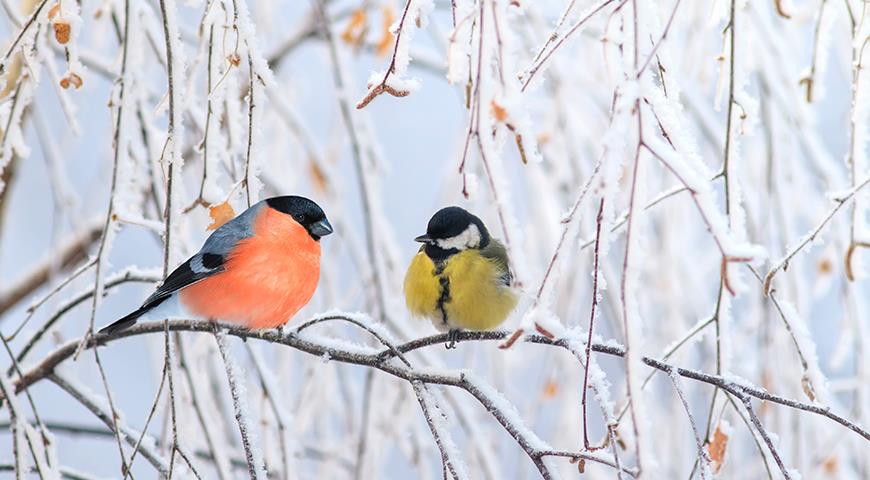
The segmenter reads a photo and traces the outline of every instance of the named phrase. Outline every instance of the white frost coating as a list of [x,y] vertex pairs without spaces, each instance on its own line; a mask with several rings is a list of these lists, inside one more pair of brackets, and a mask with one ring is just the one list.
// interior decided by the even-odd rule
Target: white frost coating
[[[836,18],[836,13],[825,1],[816,12],[816,20],[819,24],[818,36],[816,40],[817,45],[814,50],[815,58],[810,60],[815,62],[815,71],[813,79],[811,95],[814,101],[824,100],[826,93],[826,82],[821,79],[827,78],[827,76],[831,45],[833,37],[832,32],[834,28]],[[809,75],[809,66],[807,73]],[[817,18],[820,14],[821,18]]]
[[493,406],[498,412],[518,433],[522,437],[526,440],[531,448],[539,451],[552,450],[553,448],[543,440],[538,437],[536,433],[526,426],[521,416],[515,406],[503,396],[500,392],[479,377],[474,373],[465,369],[463,373],[466,382],[481,392],[485,397],[489,399]]
[[409,64],[411,59],[409,52],[411,43],[415,32],[418,28],[425,28],[428,22],[428,16],[435,6],[433,0],[409,0],[410,4],[403,24],[399,24],[402,20],[400,19],[390,27],[390,32],[395,35],[400,27],[402,29],[400,38],[396,47],[394,75],[401,78],[407,70]]
[[718,242],[725,256],[731,258],[744,259],[748,261],[755,261],[763,259],[766,255],[764,248],[760,246],[738,241],[734,238],[729,229],[727,220],[715,204],[715,195],[708,180],[692,165],[687,162],[681,153],[676,152],[658,138],[649,134],[644,140],[680,178],[687,188],[692,190],[697,201],[697,207],[700,212],[707,220],[713,236]]
[[471,48],[472,42],[472,34],[471,27],[477,11],[474,4],[471,0],[458,0],[455,5],[456,25],[449,35],[447,49],[447,72],[446,76],[449,83],[454,84],[468,82],[469,66],[472,56]]
[[[100,414],[109,417],[113,414],[105,397],[95,393],[88,387],[79,383],[71,378],[65,371],[55,373],[61,380],[70,386],[93,407],[99,410]],[[156,462],[160,469],[164,472],[169,472],[169,466],[164,457],[157,451],[155,438],[151,436],[147,435],[143,437],[139,447],[141,452],[148,455],[150,460]],[[123,440],[130,445],[135,445],[139,438],[142,436],[140,432],[130,427],[126,422],[121,412],[116,410],[116,414],[115,422]]]
[[806,324],[792,303],[787,301],[779,301],[785,320],[789,325],[795,340],[807,364],[805,374],[811,383],[811,387],[815,396],[814,401],[819,404],[829,406],[834,399],[830,393],[826,376],[821,371],[815,343],[812,338]]
[[[607,424],[616,424],[615,406],[610,393],[611,384],[605,373],[596,362],[594,353],[590,352],[588,386],[592,391],[595,399],[601,407]],[[562,329],[556,332],[551,332],[558,338],[566,341],[568,347],[585,368],[585,358],[586,340],[589,334],[578,327],[570,329]],[[613,344],[609,342],[602,342],[597,335],[593,337],[593,342],[604,343],[609,346],[623,349],[621,345],[612,340]]]
[[[61,480],[61,474],[58,468],[59,464],[56,460],[49,465],[49,454],[42,437],[31,424],[25,423],[23,425],[28,444],[32,449],[30,457],[35,459],[36,466],[37,470],[40,474],[41,480]],[[24,455],[28,455],[25,449]]]
[[[307,329],[302,332],[296,333],[295,337],[301,340],[312,343],[324,348],[334,350],[338,350],[352,354],[359,355],[372,355],[380,352],[381,350],[357,343],[342,339],[329,337],[310,333]],[[330,358],[327,351],[325,354],[327,362]]]
[[[251,358],[261,376],[262,381],[270,395],[277,398],[272,398],[275,410],[277,410],[276,415],[280,417],[285,426],[283,446],[287,449],[282,454],[287,460],[289,472],[284,472],[288,477],[292,477],[290,472],[297,471],[297,465],[295,459],[302,454],[302,447],[294,434],[293,436],[294,429],[292,427],[294,420],[293,414],[285,410],[285,405],[279,396],[282,392],[278,380],[262,357],[259,348],[254,347],[249,350],[251,354]],[[281,435],[280,430],[277,434]]]
[[438,396],[424,385],[419,385],[414,387],[421,403],[425,403],[431,422],[432,427],[435,431],[433,434],[439,437],[444,453],[452,466],[456,474],[456,478],[461,479],[471,478],[461,452],[450,434],[450,423],[445,413],[441,410],[441,406],[445,401]]
[[52,21],[57,22],[59,19],[70,24],[70,36],[69,40],[64,46],[68,54],[69,71],[78,74],[84,81],[88,80],[84,77],[85,69],[79,58],[79,51],[78,44],[83,22],[80,16],[80,11],[79,2],[72,0],[59,0],[60,8],[58,14]]
[[180,36],[177,17],[177,8],[175,0],[163,0],[165,4],[165,31],[172,54],[171,65],[172,75],[169,79],[169,97],[173,99],[170,103],[169,120],[172,130],[167,132],[166,150],[167,154],[166,164],[172,166],[168,182],[172,182],[172,190],[170,194],[171,208],[167,234],[170,243],[166,246],[169,253],[167,258],[169,266],[178,265],[177,259],[180,249],[175,245],[180,245],[181,232],[179,219],[182,211],[185,196],[183,195],[184,185],[181,171],[184,165],[183,152],[184,135],[183,116],[180,104],[185,95],[183,78],[185,73],[183,57],[184,51]]
[[252,472],[258,479],[260,474],[265,474],[265,466],[262,452],[259,446],[259,435],[251,426],[257,424],[256,420],[252,418],[250,409],[247,402],[246,374],[238,365],[230,353],[226,335],[221,333],[215,335],[219,348],[224,359],[227,375],[231,390],[236,389],[233,393],[234,412],[238,421],[238,426],[243,436],[248,438],[253,459],[254,471]]
[[[862,179],[866,177],[869,168],[868,151],[870,147],[870,132],[868,126],[870,119],[870,77],[865,66],[870,65],[870,50],[865,43],[870,36],[870,19],[864,17],[859,23],[859,27],[853,38],[852,44],[853,52],[853,74],[858,76],[857,80],[853,86],[853,97],[851,116],[851,120],[853,127],[850,157],[854,174],[853,185]],[[868,228],[867,214],[870,207],[870,196],[866,189],[856,194],[853,219],[855,234],[858,241],[870,241],[870,228]],[[859,262],[861,255],[852,255],[853,269],[858,272],[858,277],[862,277],[863,271]],[[866,5],[864,7],[866,16]]]
[[[22,116],[27,105],[32,101],[34,86],[32,81],[25,81],[20,84],[19,95],[20,97],[13,111],[5,107],[0,113],[0,125],[9,125],[9,129],[6,133],[6,142],[0,145],[0,177],[1,179],[4,170],[14,155],[24,158],[28,157],[30,153],[30,148],[24,140],[22,129]],[[4,191],[5,183],[0,179],[0,194]]]
[[718,337],[721,357],[721,372],[730,372],[732,363],[733,353],[733,348],[731,340],[733,333],[733,320],[731,312],[732,303],[730,293],[723,288],[720,292],[720,307],[718,311],[719,333]]
[[233,4],[237,7],[238,11],[239,31],[247,47],[253,66],[255,74],[261,78],[267,89],[276,84],[274,76],[259,46],[256,36],[256,30],[249,11],[246,0],[235,0]]
[[519,71],[517,59],[520,54],[520,42],[516,40],[523,35],[518,26],[523,16],[521,9],[509,8],[510,2],[502,0],[492,3],[491,8],[495,10],[494,19],[497,35],[496,40],[501,42],[493,45],[495,57],[499,59],[500,65],[496,67],[498,71],[498,82],[492,82],[496,93],[486,105],[490,105],[495,101],[504,111],[507,117],[502,121],[510,128],[504,133],[514,141],[508,143],[513,146],[517,141],[521,141],[526,161],[532,164],[539,164],[542,160],[537,141],[537,133],[529,112],[530,102],[521,90],[522,84],[518,76],[510,73]]
[[369,93],[382,83],[399,91],[413,91],[420,87],[420,80],[406,79],[405,75],[411,60],[410,53],[410,47],[415,31],[419,28],[425,28],[428,21],[428,16],[434,7],[433,0],[409,0],[403,15],[388,29],[393,35],[398,37],[394,45],[394,52],[391,64],[391,70],[374,73],[369,78]]
[[413,92],[418,90],[421,86],[421,81],[416,78],[399,77],[394,74],[387,76],[387,72],[384,71],[374,72],[369,76],[368,83],[370,85],[377,85],[386,78],[384,85],[400,92]]

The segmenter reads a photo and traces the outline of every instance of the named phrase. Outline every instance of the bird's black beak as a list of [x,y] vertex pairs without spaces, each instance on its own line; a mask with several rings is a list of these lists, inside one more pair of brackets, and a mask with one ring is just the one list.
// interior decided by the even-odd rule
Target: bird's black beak
[[428,234],[424,234],[419,236],[414,239],[417,242],[428,244],[433,243],[432,239]]
[[310,225],[309,230],[312,235],[319,238],[333,233],[333,228],[329,222],[326,218]]

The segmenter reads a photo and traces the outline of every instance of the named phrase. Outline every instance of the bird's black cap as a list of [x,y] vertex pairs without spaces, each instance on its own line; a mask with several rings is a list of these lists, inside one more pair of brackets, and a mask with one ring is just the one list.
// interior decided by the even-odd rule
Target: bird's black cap
[[476,225],[480,233],[481,237],[479,248],[483,248],[489,243],[490,239],[489,233],[481,219],[462,208],[457,206],[449,206],[437,211],[431,218],[427,227],[426,234],[416,237],[415,241],[432,245],[437,240],[442,240],[451,238],[459,235],[467,229],[470,224]]
[[332,233],[333,229],[320,206],[313,201],[307,198],[299,196],[281,196],[279,197],[273,197],[266,200],[268,206],[282,213],[289,215],[306,229],[311,237],[315,240]]

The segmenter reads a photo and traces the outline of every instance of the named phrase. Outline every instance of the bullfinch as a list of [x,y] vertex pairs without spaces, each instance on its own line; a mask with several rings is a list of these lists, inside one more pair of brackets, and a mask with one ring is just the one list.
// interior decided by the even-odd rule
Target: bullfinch
[[430,220],[425,234],[414,239],[423,244],[412,260],[405,276],[404,291],[407,306],[412,314],[429,319],[439,331],[450,333],[451,340],[447,347],[455,348],[455,335],[462,329],[478,331],[490,330],[500,325],[517,305],[519,293],[512,286],[512,279],[507,252],[503,244],[491,236],[480,218],[459,207],[451,206],[442,209],[435,213]]
[[235,324],[251,329],[275,328],[283,325],[310,300],[317,287],[320,271],[320,238],[334,232],[323,211],[315,202],[301,196],[281,196],[260,201],[218,228],[208,237],[200,251],[174,270],[138,309],[102,329],[99,333],[112,333],[132,326],[144,315],[157,318],[177,317],[216,320]]

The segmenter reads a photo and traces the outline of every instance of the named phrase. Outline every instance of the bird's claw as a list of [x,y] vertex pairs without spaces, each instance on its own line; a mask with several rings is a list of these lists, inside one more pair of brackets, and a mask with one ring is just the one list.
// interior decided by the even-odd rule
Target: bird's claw
[[444,345],[446,349],[451,350],[456,348],[456,343],[457,343],[460,330],[456,329],[451,329],[448,333],[448,343]]

